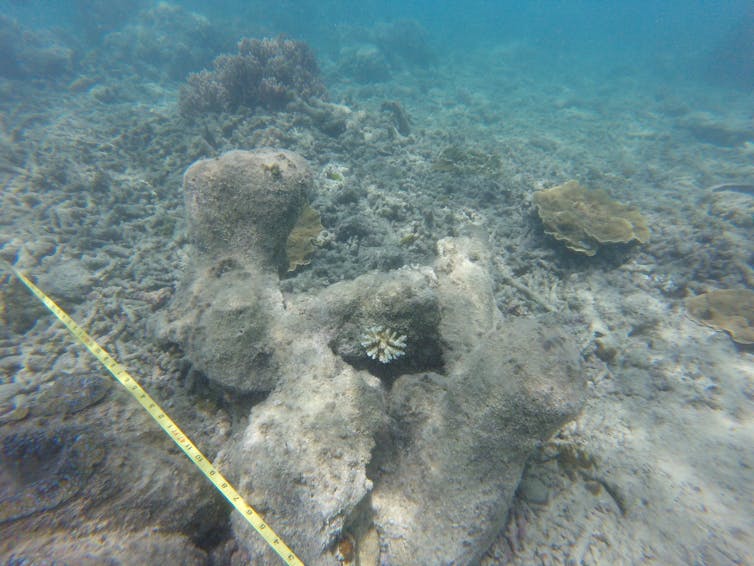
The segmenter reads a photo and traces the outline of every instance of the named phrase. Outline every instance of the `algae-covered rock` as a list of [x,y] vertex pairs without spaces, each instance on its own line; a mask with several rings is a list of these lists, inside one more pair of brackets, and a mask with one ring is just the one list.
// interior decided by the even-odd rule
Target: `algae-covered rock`
[[526,462],[533,448],[578,412],[586,396],[586,381],[576,343],[556,318],[504,320],[494,301],[488,267],[490,254],[481,242],[464,238],[447,238],[438,242],[437,292],[442,318],[439,326],[446,364],[443,373],[425,372],[398,377],[389,394],[390,421],[393,445],[380,447],[375,458],[387,462],[376,478],[372,499],[381,545],[381,561],[386,564],[475,564],[501,529]]
[[633,242],[645,243],[649,240],[650,232],[645,219],[636,208],[614,201],[605,190],[587,190],[574,179],[564,184],[534,193],[534,202],[547,234],[563,242],[569,250],[591,256],[595,255],[600,246],[611,244],[625,244]]
[[[237,439],[221,452],[218,463],[236,482],[237,490],[262,511],[280,537],[292,547],[305,564],[312,566],[338,564],[330,550],[331,545],[352,523],[359,508],[365,506],[374,485],[368,474],[368,467],[378,438],[383,437],[386,426],[386,400],[379,379],[365,372],[355,370],[330,353],[317,334],[308,333],[292,345],[289,353],[299,357],[281,370],[287,374],[280,387],[265,400],[252,408],[248,426]],[[231,522],[238,544],[248,555],[247,564],[275,564],[277,559],[273,551],[238,513],[232,513]]]
[[[387,274],[374,272],[363,275],[352,281],[339,282],[320,293],[318,299],[322,309],[328,313],[337,329],[330,343],[331,348],[348,363],[360,368],[367,368],[383,377],[438,368],[443,365],[442,347],[439,336],[440,306],[436,292],[436,276],[430,269],[404,268]],[[369,334],[379,329],[386,333],[392,333],[396,338],[405,337],[405,344],[400,348],[403,353],[388,364],[372,359],[364,342],[369,342]]]
[[278,371],[274,354],[273,326],[283,311],[282,298],[277,287],[277,274],[259,271],[251,265],[243,265],[229,258],[198,266],[186,275],[170,307],[153,321],[156,333],[164,340],[181,345],[193,363],[211,382],[225,390],[242,394],[270,391],[277,382]]
[[200,160],[191,165],[184,175],[184,190],[188,221],[189,232],[200,254],[206,257],[232,256],[256,262],[261,266],[287,266],[285,251],[287,237],[294,226],[305,203],[305,190],[311,181],[311,173],[307,162],[298,154],[284,150],[267,148],[251,151],[232,150],[218,158]]
[[[338,542],[351,535],[359,553],[370,544],[370,533],[378,533],[370,564],[476,564],[504,523],[525,464],[534,448],[578,412],[588,391],[577,344],[558,319],[504,321],[494,301],[488,267],[490,254],[480,241],[447,238],[437,245],[441,256],[434,267],[408,267],[388,273],[370,273],[307,295],[285,296],[285,309],[278,312],[270,334],[278,337],[273,355],[277,362],[277,385],[266,399],[251,408],[248,424],[220,453],[219,462],[241,493],[254,503],[307,565],[335,564]],[[406,336],[405,355],[386,364],[371,359],[361,342],[363,331],[377,324]],[[266,544],[236,513],[231,518],[234,534],[249,563],[271,563],[276,557]]]
[[727,332],[736,343],[743,344],[754,344],[754,291],[743,289],[732,289],[728,290],[716,290],[686,299],[686,306],[689,313],[695,320],[710,327]]
[[[322,229],[318,214],[307,205],[305,192],[312,178],[308,164],[300,155],[285,150],[265,148],[253,151],[230,151],[218,158],[196,161],[184,174],[184,189],[189,233],[195,245],[191,268],[186,274],[168,310],[154,320],[154,329],[161,338],[181,345],[197,368],[222,389],[241,394],[270,391],[277,382],[277,367],[274,355],[274,323],[283,311],[282,298],[278,288],[277,269],[306,263],[312,238]],[[298,220],[300,231],[292,235]]]
[[467,354],[449,375],[427,373],[403,376],[396,381],[390,395],[391,419],[395,450],[389,458],[390,464],[377,480],[373,496],[376,523],[381,536],[383,564],[476,564],[502,527],[527,459],[535,447],[578,413],[586,396],[586,382],[575,341],[552,318],[544,321],[517,319],[479,340],[477,349]]
[[496,307],[492,280],[490,274],[490,252],[482,242],[469,238],[444,238],[437,243],[437,251],[438,257],[435,268],[438,274],[438,290],[439,300],[442,306],[442,319],[439,326],[444,348],[443,356],[447,364],[451,366],[477,347],[481,339],[499,324],[501,315]]
[[[315,292],[283,295],[279,286],[279,268],[306,260],[307,246],[292,248],[289,235],[306,204],[303,186],[310,179],[306,163],[296,155],[268,149],[261,152],[234,152],[193,165],[184,177],[190,230],[197,246],[188,273],[156,327],[160,336],[181,346],[195,367],[228,395],[270,393],[250,408],[249,416],[218,454],[217,461],[242,495],[262,511],[278,533],[308,565],[334,564],[344,539],[360,552],[371,547],[369,563],[403,564],[476,563],[502,528],[525,465],[534,448],[579,411],[587,391],[578,346],[558,319],[505,321],[495,302],[489,252],[483,243],[469,238],[449,238],[439,241],[435,266],[406,267],[386,273],[368,273]],[[247,563],[273,563],[274,551],[235,513],[231,517],[233,535]],[[384,333],[395,347],[390,356],[376,355],[368,334]],[[316,213],[305,212],[310,230],[298,239],[308,244],[320,226]],[[614,215],[632,211],[605,198],[600,204]]]

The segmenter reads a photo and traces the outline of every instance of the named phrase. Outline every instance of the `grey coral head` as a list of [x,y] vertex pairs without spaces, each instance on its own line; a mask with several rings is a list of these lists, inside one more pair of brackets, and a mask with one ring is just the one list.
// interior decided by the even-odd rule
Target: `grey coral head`
[[368,329],[362,336],[360,344],[365,348],[366,353],[370,358],[386,364],[399,357],[405,355],[405,350],[407,337],[382,326],[375,326]]

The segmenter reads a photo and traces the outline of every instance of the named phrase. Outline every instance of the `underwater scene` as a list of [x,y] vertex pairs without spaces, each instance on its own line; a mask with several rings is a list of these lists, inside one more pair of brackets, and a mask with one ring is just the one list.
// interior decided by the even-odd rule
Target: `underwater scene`
[[754,565],[754,4],[747,0],[313,1],[0,0],[0,565],[367,566],[440,565]]

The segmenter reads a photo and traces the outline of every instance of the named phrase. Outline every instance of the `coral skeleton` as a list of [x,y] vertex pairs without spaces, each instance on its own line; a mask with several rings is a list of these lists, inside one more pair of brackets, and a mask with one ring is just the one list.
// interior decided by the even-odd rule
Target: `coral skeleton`
[[385,364],[405,354],[406,340],[406,335],[399,335],[394,331],[378,325],[367,330],[363,335],[361,340],[361,344],[366,350],[367,355],[371,358]]

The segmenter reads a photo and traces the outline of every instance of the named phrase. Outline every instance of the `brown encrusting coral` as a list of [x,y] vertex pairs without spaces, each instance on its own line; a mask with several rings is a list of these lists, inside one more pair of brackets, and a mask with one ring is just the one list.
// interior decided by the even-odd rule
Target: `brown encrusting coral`
[[186,85],[181,89],[179,106],[182,115],[194,115],[206,112],[217,112],[236,109],[241,106],[251,107],[280,108],[295,98],[308,99],[325,97],[326,90],[319,76],[319,71],[315,56],[306,43],[279,37],[273,39],[267,38],[261,40],[244,38],[239,42],[237,55],[223,54],[214,60],[213,69],[190,74]]
[[614,201],[605,190],[587,190],[576,181],[572,180],[561,185],[534,193],[533,198],[546,233],[563,242],[569,250],[591,256],[595,255],[600,246],[607,244],[622,244],[634,242],[645,243],[649,240],[650,232],[645,219],[636,208]]
[[301,267],[310,263],[310,257],[315,250],[315,241],[324,229],[319,212],[314,209],[309,205],[305,204],[302,209],[296,224],[288,235],[286,246],[286,253],[288,260],[288,272],[292,272]]
[[736,343],[749,345],[754,343],[754,291],[743,289],[728,289],[726,290],[714,290],[697,296],[691,297],[686,300],[687,311],[694,320],[718,330],[722,330],[728,333]]

